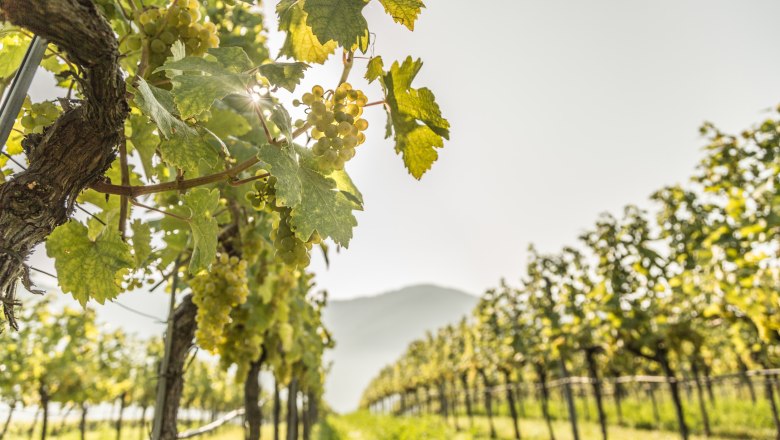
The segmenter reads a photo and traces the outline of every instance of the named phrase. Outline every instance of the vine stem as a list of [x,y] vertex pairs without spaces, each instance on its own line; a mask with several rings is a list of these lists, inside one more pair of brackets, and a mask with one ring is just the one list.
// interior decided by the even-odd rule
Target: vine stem
[[[123,186],[129,186],[129,176],[127,154],[127,143],[126,138],[123,134],[119,146],[121,181]],[[126,226],[128,214],[128,196],[122,195],[120,201],[120,209],[119,224],[118,228],[122,239],[125,239],[126,233]]]
[[353,65],[354,56],[354,52],[345,50],[343,57],[343,62],[344,66],[342,74],[339,81],[339,85],[346,82],[348,78]]

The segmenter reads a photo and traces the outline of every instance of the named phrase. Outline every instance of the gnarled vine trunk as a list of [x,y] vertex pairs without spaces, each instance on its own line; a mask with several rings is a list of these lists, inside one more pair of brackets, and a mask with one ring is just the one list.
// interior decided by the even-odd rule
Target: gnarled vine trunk
[[164,402],[161,409],[155,408],[155,412],[161,411],[160,422],[161,426],[159,440],[175,440],[177,435],[177,416],[182,393],[184,380],[183,375],[184,367],[187,356],[194,343],[194,335],[197,325],[195,318],[197,313],[197,307],[192,301],[191,295],[187,295],[176,308],[173,317],[173,331],[171,341],[171,351],[167,369],[162,373],[165,377]]
[[80,105],[67,110],[40,135],[29,135],[24,142],[30,166],[0,185],[0,287],[5,319],[16,328],[14,313],[16,282],[25,272],[24,261],[35,246],[44,241],[54,228],[67,220],[73,208],[77,196],[87,187],[101,178],[115,158],[115,149],[121,138],[129,108],[125,100],[125,84],[120,71],[118,45],[113,30],[98,12],[92,0],[62,0],[54,1],[0,0],[0,19],[7,20],[36,34],[57,45],[83,71],[82,91],[85,99]]
[[261,410],[259,404],[260,389],[259,376],[263,358],[251,363],[249,371],[245,382],[244,393],[245,419],[245,438],[248,440],[259,440],[262,420]]
[[585,353],[586,362],[596,404],[601,432],[603,440],[607,440],[608,436],[606,415],[603,407],[602,388],[595,357],[596,353],[594,349],[587,349]]

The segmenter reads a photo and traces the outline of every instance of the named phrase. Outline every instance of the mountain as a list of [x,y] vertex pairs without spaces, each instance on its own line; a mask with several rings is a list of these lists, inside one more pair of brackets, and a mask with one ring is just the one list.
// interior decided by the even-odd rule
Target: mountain
[[336,348],[326,353],[326,362],[332,361],[333,365],[327,378],[325,399],[334,410],[341,412],[350,411],[357,407],[363,389],[380,369],[400,357],[410,342],[424,336],[427,330],[435,330],[442,326],[459,321],[464,316],[470,313],[478,301],[477,297],[458,290],[432,285],[416,285],[374,296],[345,300],[330,301],[324,311],[323,320],[336,342]]

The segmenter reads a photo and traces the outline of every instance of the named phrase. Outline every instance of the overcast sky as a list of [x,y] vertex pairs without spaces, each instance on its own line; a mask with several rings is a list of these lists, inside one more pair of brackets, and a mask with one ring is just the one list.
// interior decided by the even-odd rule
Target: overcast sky
[[[674,0],[504,1],[429,0],[413,34],[391,20],[375,0],[365,9],[371,30],[376,34],[375,52],[389,62],[412,54],[426,62],[414,85],[431,87],[452,127],[451,136],[433,169],[418,183],[407,174],[390,141],[382,140],[385,115],[380,106],[365,110],[371,124],[367,141],[347,167],[367,201],[349,249],[333,256],[328,270],[320,258],[313,259],[319,285],[337,299],[377,293],[416,283],[435,283],[477,294],[503,277],[515,281],[522,273],[529,242],[549,253],[576,242],[577,235],[591,226],[601,211],[618,212],[626,203],[644,204],[649,194],[662,186],[687,180],[701,155],[700,124],[707,119],[732,132],[759,121],[780,100],[780,59],[777,55],[779,1]],[[146,334],[161,332],[164,328],[111,304],[101,309],[100,318]],[[127,293],[119,301],[161,317],[165,316],[165,294]],[[308,84],[333,85],[341,71],[337,61],[314,69]],[[370,100],[382,98],[376,85],[364,88]],[[281,45],[281,36],[272,32],[269,43],[274,51]],[[43,79],[36,82],[34,95],[46,95]],[[353,70],[354,79],[363,75],[363,60]],[[38,255],[34,264],[48,267]]]

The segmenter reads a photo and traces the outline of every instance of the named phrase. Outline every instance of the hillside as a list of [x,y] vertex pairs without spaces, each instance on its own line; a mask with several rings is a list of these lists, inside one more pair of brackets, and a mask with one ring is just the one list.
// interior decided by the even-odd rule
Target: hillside
[[365,385],[382,367],[399,357],[411,341],[424,335],[427,330],[434,330],[449,323],[453,323],[470,312],[477,302],[477,297],[458,290],[431,285],[416,285],[374,296],[329,302],[324,314],[324,322],[332,332],[337,344],[335,349],[327,355],[327,360],[334,362],[326,383],[326,401],[337,411],[348,411],[355,408]]

